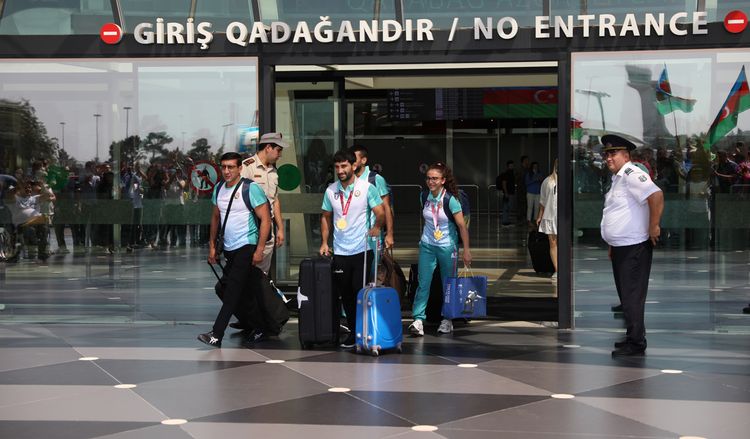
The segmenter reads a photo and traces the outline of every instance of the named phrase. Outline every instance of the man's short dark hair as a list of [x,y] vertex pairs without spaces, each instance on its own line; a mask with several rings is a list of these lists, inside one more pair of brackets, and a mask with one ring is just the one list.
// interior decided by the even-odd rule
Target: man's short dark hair
[[220,161],[220,162],[232,160],[235,160],[238,167],[241,166],[242,162],[242,157],[239,153],[235,152],[226,152],[221,156]]
[[360,144],[354,144],[348,149],[353,153],[355,153],[355,155],[358,151],[363,158],[367,158],[368,156],[368,149],[364,146]]
[[354,164],[356,160],[356,156],[355,156],[354,152],[349,149],[345,150],[340,150],[335,153],[333,157],[333,162],[336,163],[345,162],[349,162],[350,164]]

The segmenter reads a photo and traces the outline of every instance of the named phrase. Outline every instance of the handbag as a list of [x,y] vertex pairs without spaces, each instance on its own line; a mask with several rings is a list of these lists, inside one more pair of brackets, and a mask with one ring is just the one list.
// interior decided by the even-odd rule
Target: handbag
[[[215,250],[217,259],[222,253],[224,248],[224,233],[229,215],[232,205],[234,199],[237,192],[243,182],[241,179],[235,187],[230,197],[227,209],[222,226],[218,231],[215,243]],[[218,192],[217,195],[218,198]]]
[[407,303],[406,296],[408,292],[406,286],[406,278],[400,265],[394,260],[392,248],[387,248],[383,250],[381,262],[378,267],[377,278],[377,284],[395,289],[398,293],[402,304]]
[[469,268],[465,268],[457,277],[448,277],[444,287],[444,296],[442,312],[443,318],[447,319],[464,318],[478,318],[487,316],[486,305],[487,276],[475,276]]

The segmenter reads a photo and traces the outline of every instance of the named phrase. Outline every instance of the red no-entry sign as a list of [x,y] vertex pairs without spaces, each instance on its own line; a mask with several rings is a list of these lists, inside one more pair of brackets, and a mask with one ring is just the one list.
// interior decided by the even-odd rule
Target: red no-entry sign
[[747,16],[744,12],[737,10],[729,12],[725,17],[724,22],[726,30],[731,33],[739,33],[744,31],[747,26],[748,22]]
[[106,23],[101,27],[100,32],[100,37],[103,42],[110,45],[119,43],[121,41],[123,34],[122,30],[120,26],[114,23]]

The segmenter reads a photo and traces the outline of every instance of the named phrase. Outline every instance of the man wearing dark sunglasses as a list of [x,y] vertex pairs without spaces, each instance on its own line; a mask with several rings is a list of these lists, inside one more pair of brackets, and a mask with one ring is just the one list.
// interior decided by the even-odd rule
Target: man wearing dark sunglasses
[[630,152],[637,148],[634,144],[620,135],[602,135],[603,154],[607,167],[612,174],[612,185],[606,196],[601,225],[601,236],[609,245],[609,254],[612,264],[616,288],[622,305],[626,328],[626,338],[614,344],[616,349],[612,352],[612,357],[643,355],[646,349],[644,314],[653,250],[660,236],[660,220],[664,205],[663,192],[653,183],[648,174],[633,164],[630,159]]

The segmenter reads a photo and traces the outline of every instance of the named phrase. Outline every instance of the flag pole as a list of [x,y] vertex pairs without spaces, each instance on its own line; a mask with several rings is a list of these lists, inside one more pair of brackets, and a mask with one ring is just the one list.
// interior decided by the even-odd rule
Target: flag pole
[[[674,123],[676,146],[680,148],[680,144],[678,131],[676,121],[676,115],[673,108],[671,96],[671,85],[670,87],[670,93],[667,94],[667,98],[669,102],[670,107],[670,111],[673,115],[673,125]],[[666,63],[664,63],[664,71],[668,79],[667,68]],[[660,89],[660,85],[659,83],[659,87]]]

